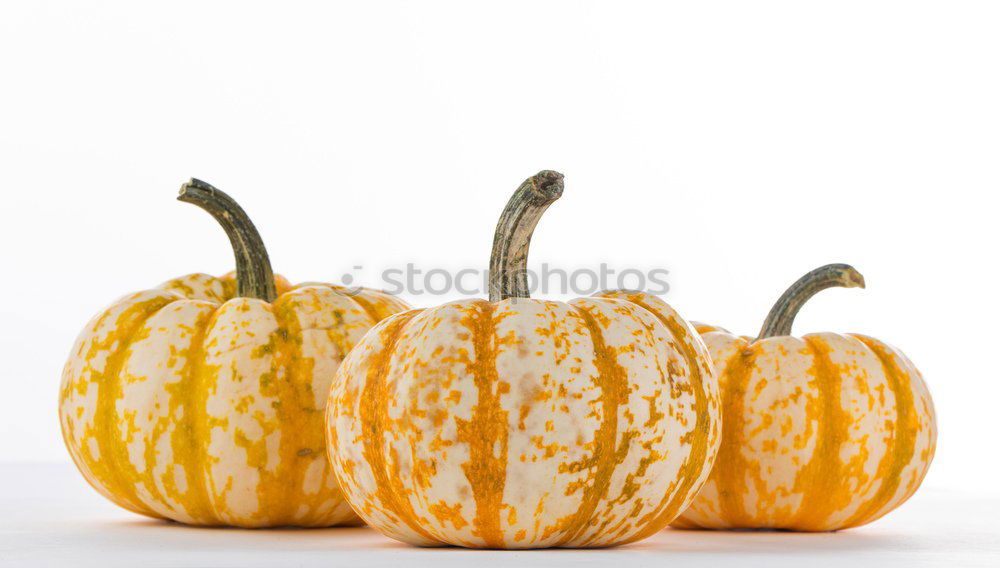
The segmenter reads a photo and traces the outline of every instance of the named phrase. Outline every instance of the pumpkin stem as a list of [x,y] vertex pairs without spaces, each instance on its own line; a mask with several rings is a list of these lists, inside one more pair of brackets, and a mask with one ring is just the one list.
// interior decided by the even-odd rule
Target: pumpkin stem
[[257,230],[243,209],[227,194],[205,182],[193,178],[182,186],[177,199],[181,201],[194,204],[211,214],[222,227],[228,236],[235,255],[236,269],[237,295],[271,302],[277,297],[274,277],[266,249]]
[[758,339],[762,339],[770,337],[791,335],[793,321],[800,309],[812,296],[825,289],[832,287],[852,288],[856,287],[865,288],[864,278],[856,269],[846,264],[829,264],[813,270],[806,274],[789,287],[778,300],[768,314],[761,329]]
[[527,275],[527,257],[532,234],[540,217],[548,207],[561,196],[564,188],[563,175],[554,171],[544,170],[523,182],[514,193],[501,214],[496,228],[490,263],[489,288],[489,299],[494,302],[510,298],[529,298],[529,289]]

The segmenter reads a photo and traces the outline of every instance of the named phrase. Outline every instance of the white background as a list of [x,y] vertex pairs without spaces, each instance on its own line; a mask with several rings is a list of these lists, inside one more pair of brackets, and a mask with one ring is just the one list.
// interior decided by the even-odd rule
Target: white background
[[[566,192],[539,224],[529,260],[567,267],[665,268],[671,271],[668,300],[687,317],[751,334],[782,290],[808,269],[830,262],[851,262],[867,277],[868,289],[825,291],[802,310],[795,331],[858,331],[900,346],[923,371],[938,408],[940,432],[937,455],[924,488],[997,494],[996,410],[1000,387],[995,345],[1000,273],[996,260],[1000,139],[1000,6],[990,2],[703,2],[680,5],[573,2],[534,3],[253,3],[13,2],[0,3],[0,240],[3,244],[0,341],[4,394],[0,399],[0,441],[5,461],[69,461],[59,435],[56,404],[61,367],[77,332],[95,312],[119,296],[189,272],[226,273],[233,264],[227,240],[208,215],[173,198],[188,176],[204,178],[237,198],[254,219],[268,245],[275,270],[296,280],[338,280],[348,271],[376,286],[381,269],[413,262],[424,268],[486,268],[496,218],[515,186],[541,168],[566,173]],[[456,296],[403,295],[415,306],[433,305]]]

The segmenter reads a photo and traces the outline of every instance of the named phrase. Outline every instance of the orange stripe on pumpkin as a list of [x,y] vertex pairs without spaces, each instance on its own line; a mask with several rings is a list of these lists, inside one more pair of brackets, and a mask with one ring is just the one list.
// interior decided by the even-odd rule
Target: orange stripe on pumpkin
[[[362,292],[351,294],[342,294],[351,299],[365,311],[371,319],[373,325],[392,313],[385,309],[385,313],[380,313],[379,309],[364,297]],[[335,289],[340,295],[341,291]]]
[[827,518],[836,511],[848,505],[850,501],[850,487],[843,480],[843,465],[840,455],[841,444],[849,438],[851,417],[843,408],[841,402],[842,376],[830,357],[831,347],[819,337],[806,335],[803,339],[812,355],[814,363],[809,372],[813,377],[809,384],[815,394],[807,400],[806,413],[810,429],[813,416],[818,424],[814,436],[816,441],[810,460],[798,470],[792,492],[803,494],[798,511],[787,528],[802,530],[828,530]]
[[476,512],[473,521],[473,534],[483,539],[486,547],[503,548],[505,543],[501,523],[501,512],[505,485],[508,444],[508,413],[501,408],[500,396],[509,390],[509,384],[500,380],[496,367],[497,341],[493,316],[496,305],[486,301],[477,301],[461,320],[462,325],[470,330],[474,349],[472,360],[468,361],[478,395],[470,420],[456,419],[457,439],[467,444],[469,449],[469,460],[461,466],[470,485],[476,505]]
[[[96,439],[100,456],[91,456],[88,443],[81,444],[81,449],[92,473],[100,479],[107,491],[118,497],[119,504],[137,513],[158,518],[162,516],[155,512],[139,497],[136,485],[141,482],[141,475],[129,459],[127,443],[122,431],[122,418],[118,413],[116,402],[123,396],[121,373],[131,342],[138,339],[137,335],[148,319],[165,306],[181,298],[160,296],[134,304],[118,315],[113,328],[104,341],[93,341],[85,357],[87,368],[92,374],[90,381],[98,385],[97,407],[93,426],[87,429],[86,436]],[[110,351],[102,373],[94,373],[90,366],[90,362],[100,349]]]
[[260,510],[271,524],[291,524],[299,521],[295,517],[297,506],[309,502],[302,489],[307,466],[315,459],[325,459],[325,440],[323,434],[323,414],[315,405],[311,378],[313,374],[314,360],[302,356],[303,330],[295,309],[300,296],[284,295],[275,300],[272,311],[279,328],[271,335],[274,346],[273,373],[283,369],[284,377],[275,377],[276,397],[280,403],[276,408],[276,426],[280,431],[277,466],[272,470],[262,470],[258,491]]
[[749,464],[742,451],[745,442],[744,435],[746,426],[745,405],[746,392],[751,372],[755,366],[754,359],[760,352],[760,348],[755,344],[746,344],[729,358],[723,373],[726,379],[726,388],[722,389],[722,403],[721,416],[725,417],[722,424],[722,440],[714,467],[717,478],[719,497],[719,515],[731,526],[753,526],[753,519],[746,511],[743,502],[743,497],[748,491],[744,475],[749,469]]
[[[207,401],[209,390],[205,384],[204,377],[208,366],[205,362],[205,340],[208,328],[213,324],[216,311],[199,318],[195,325],[194,335],[187,350],[185,364],[181,371],[181,380],[174,385],[170,385],[171,405],[176,404],[181,415],[170,440],[175,467],[183,467],[187,486],[185,493],[178,496],[177,501],[183,503],[186,511],[196,522],[203,524],[219,524],[221,520],[209,497],[208,476],[208,444],[203,441],[208,439],[207,414]],[[175,482],[170,468],[166,469],[163,480],[165,484]]]

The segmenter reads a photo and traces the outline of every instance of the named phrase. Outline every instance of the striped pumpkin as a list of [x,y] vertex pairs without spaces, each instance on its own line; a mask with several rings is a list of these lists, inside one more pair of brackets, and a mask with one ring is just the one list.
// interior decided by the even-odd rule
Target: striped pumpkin
[[65,366],[60,397],[60,416],[64,439],[73,459],[87,481],[112,502],[137,513],[196,525],[273,526],[323,526],[360,523],[342,497],[325,456],[323,411],[334,370],[353,345],[379,320],[408,306],[384,293],[363,290],[356,294],[331,285],[290,286],[284,278],[272,276],[263,245],[242,210],[224,194],[198,181],[184,187],[181,199],[228,212],[221,220],[229,231],[237,253],[237,274],[219,278],[197,273],[172,280],[156,288],[126,296],[96,316],[81,333]]
[[491,265],[491,301],[469,300],[394,315],[377,325],[346,358],[337,373],[328,407],[330,458],[347,500],[367,523],[392,538],[420,546],[451,545],[479,548],[601,547],[636,541],[661,530],[685,508],[708,475],[720,435],[717,387],[706,351],[695,331],[663,302],[655,312],[624,300],[587,297],[566,303],[528,299],[524,269],[530,234],[543,210],[562,193],[562,175],[544,171],[522,184],[500,219]]
[[935,451],[936,433],[934,406],[920,373],[902,352],[874,338],[856,334],[815,333],[799,338],[790,336],[792,320],[804,302],[815,293],[830,286],[864,287],[864,279],[848,265],[827,265],[808,274],[790,288],[771,311],[758,339],[734,336],[715,326],[698,325],[714,361],[722,395],[723,431],[721,448],[709,481],[674,526],[686,528],[770,528],[809,531],[839,530],[872,522],[900,505],[915,492],[927,472]]

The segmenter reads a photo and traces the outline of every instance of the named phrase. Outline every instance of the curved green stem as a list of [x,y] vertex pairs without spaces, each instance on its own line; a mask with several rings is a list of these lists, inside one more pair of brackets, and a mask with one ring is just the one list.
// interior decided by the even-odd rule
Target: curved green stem
[[832,287],[840,287],[851,288],[856,287],[865,288],[864,278],[856,269],[846,264],[830,264],[818,268],[806,274],[785,291],[770,311],[763,324],[758,339],[779,336],[790,336],[794,319],[801,308],[812,296],[825,289]]
[[237,202],[220,190],[203,181],[192,178],[189,182],[182,186],[177,199],[181,201],[194,204],[211,214],[222,227],[229,238],[235,255],[237,291],[239,297],[257,298],[271,303],[277,297],[274,278],[268,255],[260,235],[247,215]]
[[510,298],[529,298],[529,289],[527,275],[527,257],[532,234],[539,219],[546,209],[561,196],[564,188],[563,175],[554,171],[544,170],[522,183],[512,196],[502,213],[496,228],[490,263],[489,286],[489,299],[494,302]]

